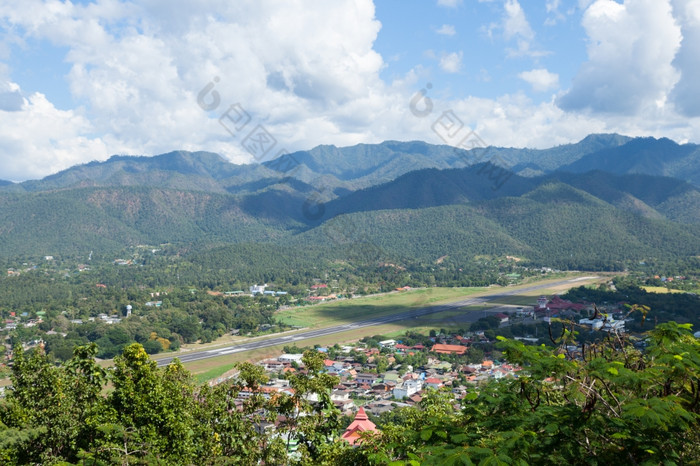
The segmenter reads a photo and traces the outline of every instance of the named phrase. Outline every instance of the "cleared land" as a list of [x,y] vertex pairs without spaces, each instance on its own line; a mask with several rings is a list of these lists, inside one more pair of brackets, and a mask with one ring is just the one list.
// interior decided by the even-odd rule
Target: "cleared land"
[[[440,288],[422,289],[349,300],[331,302],[313,306],[284,310],[279,313],[300,322],[307,322],[311,328],[323,328],[373,317],[377,317],[438,304],[453,302],[461,298],[473,296],[496,294],[500,291],[516,291],[521,288],[552,283],[551,287],[500,297],[487,303],[460,308],[368,327],[353,329],[339,333],[289,342],[301,346],[326,345],[355,341],[369,335],[397,336],[409,329],[426,331],[432,328],[453,328],[466,327],[465,322],[474,321],[503,305],[520,306],[533,305],[536,297],[543,294],[561,293],[572,287],[585,285],[606,280],[604,277],[584,277],[579,274],[580,281],[560,286],[561,278],[546,280],[514,287],[498,288]],[[283,347],[278,345],[272,347],[220,356],[212,358],[184,363],[186,367],[201,381],[206,381],[209,373],[214,379],[230,368],[231,364],[238,361],[253,360],[279,355]]]
[[321,328],[330,326],[338,323],[388,315],[393,313],[451,301],[461,297],[465,297],[489,290],[489,288],[478,287],[480,288],[422,288],[406,291],[366,297],[333,301],[316,305],[286,309],[277,313],[278,321],[288,325],[309,328]]
[[669,289],[665,287],[655,286],[643,286],[645,287],[641,287],[647,291],[647,292],[664,294],[669,293],[685,293],[685,291],[681,290],[673,289]]

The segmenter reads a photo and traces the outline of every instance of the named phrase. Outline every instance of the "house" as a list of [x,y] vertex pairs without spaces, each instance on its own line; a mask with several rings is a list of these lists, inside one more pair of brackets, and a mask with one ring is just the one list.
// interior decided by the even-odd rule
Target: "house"
[[394,388],[392,393],[395,399],[402,399],[409,398],[418,392],[422,389],[422,381],[419,379],[412,379],[404,382],[401,386]]
[[425,379],[426,388],[432,388],[437,390],[438,389],[443,386],[443,382],[439,379],[434,377],[430,377]]
[[345,401],[350,400],[350,392],[346,390],[338,389],[336,389],[331,392],[331,400],[334,401]]
[[374,374],[366,373],[358,373],[356,377],[356,379],[357,383],[361,385],[364,384],[370,385],[370,386],[374,384],[377,378],[378,377]]
[[392,339],[388,339],[390,340],[384,340],[377,343],[383,348],[388,348],[393,347],[396,345],[396,341]]
[[431,351],[440,354],[454,354],[461,355],[465,354],[467,350],[467,346],[458,345],[436,344],[431,348]]
[[346,370],[345,363],[341,362],[334,361],[327,359],[324,362],[325,371],[332,374],[339,374]]
[[498,313],[494,315],[499,319],[500,323],[507,323],[509,319],[509,316],[503,313]]
[[407,402],[417,404],[421,402],[422,401],[422,397],[420,395],[416,394],[413,395],[409,397]]
[[384,374],[383,377],[384,382],[392,382],[396,383],[400,378],[398,372],[394,371],[389,371]]
[[282,362],[283,363],[293,363],[302,364],[302,360],[303,356],[302,354],[284,354],[278,357],[278,361]]
[[354,406],[355,406],[353,401],[349,399],[347,400],[333,400],[335,407],[345,415],[350,415]]
[[360,436],[362,432],[376,432],[377,430],[376,425],[370,421],[362,406],[360,407],[353,421],[342,435],[341,438],[351,445],[354,445],[362,440]]

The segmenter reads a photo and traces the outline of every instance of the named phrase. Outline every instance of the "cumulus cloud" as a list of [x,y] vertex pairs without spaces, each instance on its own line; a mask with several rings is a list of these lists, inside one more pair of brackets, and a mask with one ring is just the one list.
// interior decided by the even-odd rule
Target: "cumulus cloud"
[[85,117],[73,111],[62,111],[55,108],[42,94],[36,93],[28,97],[21,110],[13,112],[0,112],[0,174],[4,179],[17,180],[40,177],[78,163],[94,160],[101,160],[107,158],[107,149],[101,139],[86,137],[93,129]]
[[436,30],[436,33],[441,35],[454,36],[456,33],[455,27],[452,25],[445,24],[440,27],[440,28]]
[[517,0],[507,0],[504,5],[505,13],[505,18],[503,27],[504,31],[504,35],[507,40],[518,37],[528,41],[532,40],[534,37],[534,33],[530,25],[520,4]]
[[441,57],[439,64],[440,68],[444,71],[448,73],[456,73],[461,69],[462,65],[462,60],[463,54],[461,51],[447,54]]
[[670,99],[682,114],[691,117],[700,117],[700,63],[698,59],[700,55],[700,0],[689,1],[673,0],[673,8],[676,19],[680,26],[682,35],[680,48],[672,64],[680,71],[680,78],[670,95]]
[[552,73],[545,69],[540,68],[519,73],[519,77],[531,85],[533,90],[539,92],[543,92],[548,90],[557,88],[559,84],[559,77],[557,73]]
[[515,42],[516,48],[509,47],[506,49],[508,57],[521,57],[525,56],[534,57],[540,57],[548,54],[548,52],[536,49],[533,46],[535,39],[535,33],[530,24],[523,9],[518,0],[506,0],[503,6],[504,8],[502,19],[500,23],[492,23],[488,26],[487,31],[489,37],[493,37],[495,31],[501,32],[504,40],[508,42]]
[[[368,127],[386,105],[384,87],[379,75],[384,60],[372,47],[381,25],[375,18],[372,0],[316,1],[313,7],[300,0],[284,2],[249,0],[232,3],[225,0],[206,0],[195,5],[183,0],[138,2],[110,0],[85,5],[44,0],[9,0],[0,5],[0,23],[8,25],[23,38],[46,40],[69,49],[65,59],[71,66],[67,79],[74,99],[82,105],[92,127],[82,126],[87,141],[95,134],[102,135],[96,144],[106,143],[112,152],[153,153],[179,148],[204,148],[220,152],[236,162],[251,161],[251,155],[240,145],[245,134],[229,134],[217,120],[233,104],[238,102],[250,117],[250,128],[262,124],[279,142],[276,150],[308,148],[321,142],[345,141],[358,142],[368,135]],[[16,160],[0,167],[0,171],[19,175],[18,166],[25,163],[26,176],[34,176],[39,149],[27,144],[15,145]],[[221,103],[206,113],[197,103],[197,95],[213,79]],[[16,92],[0,96],[1,108],[19,110]],[[57,114],[36,111],[34,104],[25,112],[26,119],[59,118]],[[76,153],[81,153],[83,142],[67,137],[62,143],[76,142]],[[19,129],[19,120],[6,122],[5,130]],[[354,132],[349,122],[363,131]],[[48,173],[49,165],[43,164],[41,169]]]
[[584,13],[583,24],[589,39],[587,50],[588,58],[575,77],[571,88],[558,102],[564,110],[576,110],[587,109],[598,112],[632,114],[647,106],[663,106],[670,90],[678,79],[678,73],[672,63],[681,42],[681,32],[675,21],[668,1],[654,0],[627,0],[621,4],[611,0],[597,0]]

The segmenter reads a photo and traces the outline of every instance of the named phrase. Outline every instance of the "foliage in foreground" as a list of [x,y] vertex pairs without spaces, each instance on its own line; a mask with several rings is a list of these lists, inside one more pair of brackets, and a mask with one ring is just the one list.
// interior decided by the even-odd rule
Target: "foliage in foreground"
[[366,456],[372,463],[471,464],[700,464],[700,343],[690,333],[690,326],[669,322],[660,325],[649,334],[648,347],[643,351],[636,349],[629,340],[613,334],[605,341],[585,347],[580,355],[569,354],[566,348],[571,345],[575,332],[566,329],[560,339],[558,348],[526,346],[517,341],[502,340],[501,345],[508,361],[524,367],[518,378],[493,383],[466,396],[459,411],[446,409],[447,400],[428,399],[428,407],[422,411],[407,410],[401,422],[384,428],[382,437],[368,441],[363,447]]
[[[55,367],[40,350],[27,355],[17,348],[13,370],[13,386],[0,406],[0,464],[18,464],[392,464],[698,464],[700,457],[700,345],[690,332],[690,326],[668,322],[650,332],[645,350],[637,349],[627,338],[612,334],[607,340],[585,347],[580,355],[568,353],[576,333],[565,329],[556,348],[526,346],[521,343],[504,339],[501,344],[509,362],[523,366],[518,378],[493,382],[472,392],[458,406],[449,392],[428,392],[419,407],[400,409],[392,413],[393,422],[381,425],[382,435],[369,437],[356,449],[338,440],[341,416],[330,401],[330,392],[339,380],[323,372],[322,354],[311,351],[304,354],[306,371],[290,376],[291,391],[267,398],[261,388],[267,380],[260,367],[241,363],[237,379],[214,387],[198,386],[178,361],[159,369],[139,344],[130,345],[107,372],[95,363],[95,344],[77,348],[71,361]],[[291,445],[299,445],[295,455],[286,454]],[[248,393],[243,402],[237,400],[242,390]]]

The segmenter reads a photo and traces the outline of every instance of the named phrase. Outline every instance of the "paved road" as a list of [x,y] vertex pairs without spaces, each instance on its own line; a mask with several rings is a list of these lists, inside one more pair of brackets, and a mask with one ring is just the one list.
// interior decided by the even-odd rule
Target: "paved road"
[[[445,304],[416,309],[381,317],[315,330],[310,330],[292,334],[215,349],[192,352],[172,357],[158,359],[158,365],[163,366],[168,364],[177,356],[183,363],[274,346],[283,346],[297,343],[303,340],[335,334],[361,328],[370,327],[446,311],[457,309],[465,306],[476,305],[499,300],[505,297],[563,285],[574,285],[578,282],[599,277],[580,277],[578,278],[558,281],[505,291],[501,291],[497,294],[470,298]],[[475,315],[475,320],[483,316],[480,312],[479,315]]]

